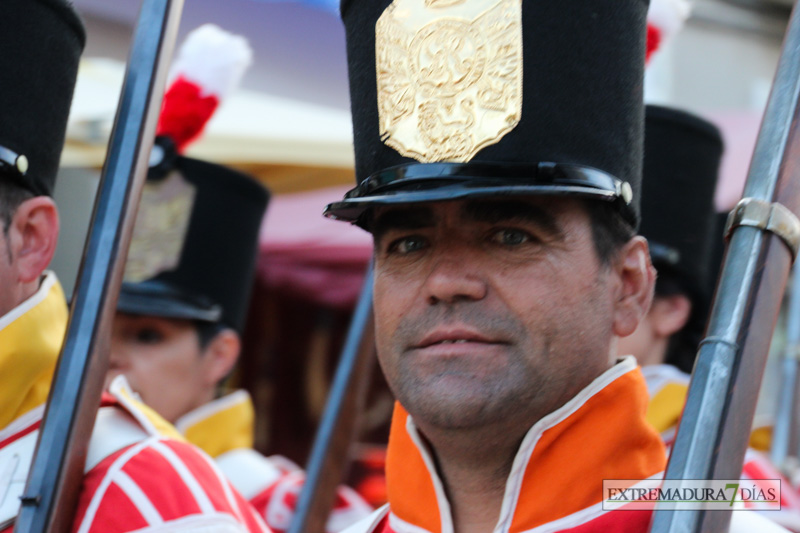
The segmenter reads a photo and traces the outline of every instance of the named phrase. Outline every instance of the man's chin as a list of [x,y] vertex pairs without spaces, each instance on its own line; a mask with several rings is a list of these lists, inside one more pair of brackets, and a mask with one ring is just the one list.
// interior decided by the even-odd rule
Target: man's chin
[[400,402],[418,424],[422,426],[430,426],[442,430],[459,430],[476,429],[493,426],[513,413],[514,409],[507,405],[511,400],[497,399],[487,400],[487,396],[475,393],[470,394],[470,388],[462,383],[454,388],[444,387],[440,385],[427,391],[420,391],[409,397],[400,396]]

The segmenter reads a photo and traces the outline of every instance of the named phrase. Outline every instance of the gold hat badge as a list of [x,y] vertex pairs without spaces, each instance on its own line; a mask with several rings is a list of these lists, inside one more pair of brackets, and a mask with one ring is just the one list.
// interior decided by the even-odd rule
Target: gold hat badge
[[520,122],[522,108],[522,0],[394,0],[376,22],[376,70],[380,133],[383,142],[403,155],[424,162],[467,162],[483,148],[497,142]]
[[140,282],[151,278],[162,272],[175,269],[179,263],[190,221],[195,197],[195,187],[186,181],[179,172],[174,171],[166,178],[158,182],[147,182],[144,186],[128,255],[124,276],[125,282]]

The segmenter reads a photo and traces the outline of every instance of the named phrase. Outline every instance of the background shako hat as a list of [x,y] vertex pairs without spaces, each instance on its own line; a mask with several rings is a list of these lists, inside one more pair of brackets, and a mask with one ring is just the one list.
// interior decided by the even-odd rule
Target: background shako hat
[[235,88],[252,59],[252,52],[245,39],[208,24],[190,32],[182,46],[172,68],[172,82],[166,92],[157,130],[158,136],[151,156],[150,169],[138,211],[117,309],[124,313],[220,323],[241,331],[247,309],[257,256],[259,230],[269,198],[269,192],[251,177],[222,166],[185,157],[180,154],[202,131],[223,98]]
[[256,264],[259,230],[269,197],[267,190],[250,177],[222,166],[176,155],[168,166],[158,166],[151,169],[139,209],[118,305],[118,311],[132,314],[219,322],[241,331],[246,312]]
[[66,126],[77,74],[80,55],[85,43],[85,32],[79,17],[64,0],[3,0],[0,21],[0,71],[2,78],[0,85],[0,180],[12,180],[37,195],[51,195],[65,138]]
[[649,240],[652,260],[660,275],[674,277],[695,300],[695,304],[705,305],[713,289],[712,254],[712,239],[721,239],[716,233],[716,220],[713,202],[724,143],[719,130],[712,124],[696,116],[674,109],[656,106],[646,106],[644,176],[642,187],[642,217],[640,233]]
[[503,194],[553,194],[591,197],[614,202],[634,227],[638,221],[638,192],[641,174],[643,113],[642,94],[648,0],[572,0],[568,2],[530,0],[342,0],[341,10],[346,32],[356,166],[357,186],[341,201],[327,206],[326,216],[364,224],[364,214],[372,206]]

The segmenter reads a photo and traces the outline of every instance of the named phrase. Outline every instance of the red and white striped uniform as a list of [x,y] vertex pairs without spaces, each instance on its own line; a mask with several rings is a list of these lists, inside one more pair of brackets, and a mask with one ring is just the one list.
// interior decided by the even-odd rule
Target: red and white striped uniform
[[763,512],[769,519],[795,532],[800,532],[800,497],[787,479],[772,464],[767,455],[749,448],[746,453],[741,478],[744,487],[748,482],[765,491],[776,484],[780,483],[780,502],[776,504],[746,502],[744,507]]
[[[86,467],[73,529],[77,533],[113,533],[133,531],[147,532],[240,533],[253,532],[266,533],[270,531],[243,497],[228,483],[211,458],[190,444],[169,436],[171,426],[143,408],[139,408],[124,388],[124,379],[119,378],[112,385],[112,394],[104,397],[89,447]],[[43,410],[39,407],[0,433],[0,450],[24,439],[34,445]],[[24,483],[27,466],[18,472]]]
[[[305,479],[305,474],[299,466],[284,457],[274,456],[267,457],[252,449],[254,412],[250,397],[245,391],[240,390],[205,404],[180,418],[174,425],[187,439],[214,458],[219,468],[236,489],[246,498],[275,533],[281,533],[289,528]],[[342,485],[337,488],[336,501],[326,524],[326,533],[336,533],[370,515],[372,508],[352,489]]]

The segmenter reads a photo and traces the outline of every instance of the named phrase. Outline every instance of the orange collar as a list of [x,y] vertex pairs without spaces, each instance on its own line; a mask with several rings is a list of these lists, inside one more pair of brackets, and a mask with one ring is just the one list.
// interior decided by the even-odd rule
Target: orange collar
[[[535,424],[522,441],[508,478],[499,522],[494,532],[518,533],[580,512],[580,516],[597,513],[602,502],[602,479],[644,479],[663,472],[666,462],[665,451],[659,435],[645,420],[648,396],[644,380],[632,356],[620,361],[564,405]],[[453,533],[450,507],[431,455],[421,438],[412,419],[400,405],[396,404],[392,425],[387,460],[387,483],[392,522],[414,526],[402,530],[418,528],[433,533]]]

